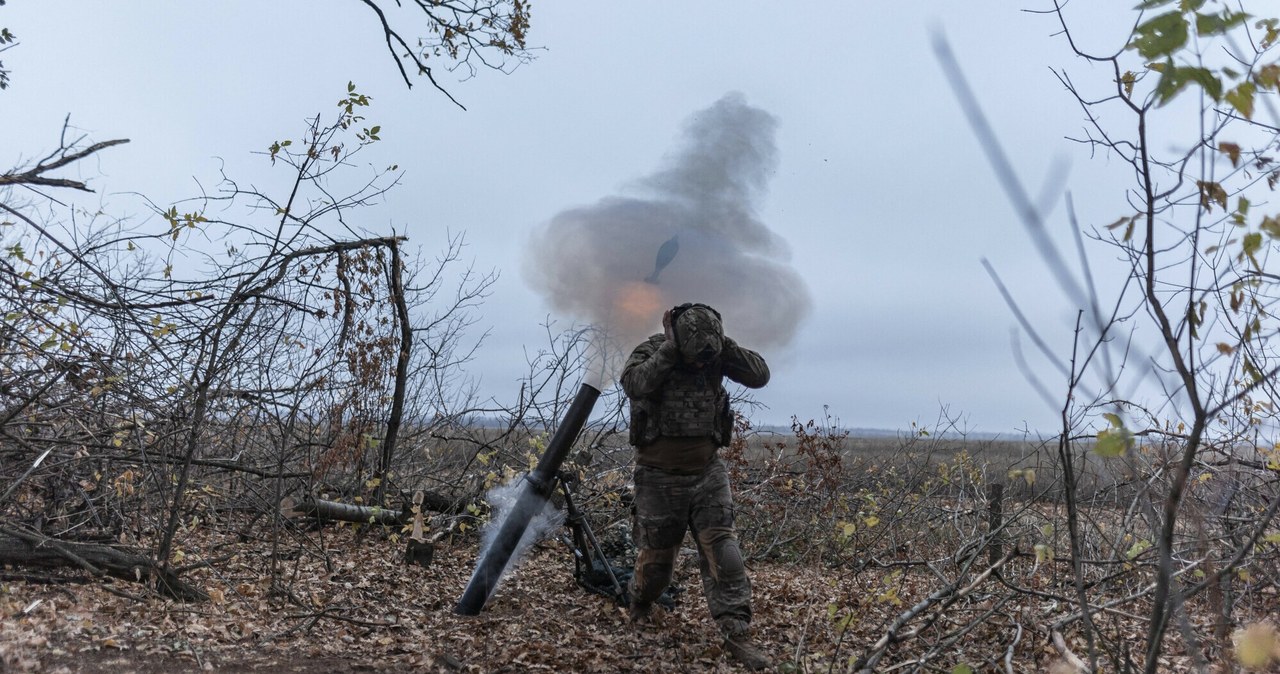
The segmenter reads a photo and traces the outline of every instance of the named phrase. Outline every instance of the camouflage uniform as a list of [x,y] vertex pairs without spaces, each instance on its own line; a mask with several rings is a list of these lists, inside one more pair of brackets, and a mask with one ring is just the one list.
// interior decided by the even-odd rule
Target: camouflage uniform
[[733,422],[723,381],[725,377],[754,389],[767,384],[770,372],[761,356],[723,336],[718,315],[708,307],[693,305],[672,321],[678,345],[657,334],[635,348],[624,368],[620,381],[631,402],[631,439],[636,448],[634,538],[637,548],[636,572],[630,586],[633,604],[644,610],[669,584],[675,560],[686,531],[691,530],[697,543],[703,587],[712,617],[726,636],[746,635],[751,619],[751,589],[734,528],[734,508],[726,468],[715,452],[729,443]]

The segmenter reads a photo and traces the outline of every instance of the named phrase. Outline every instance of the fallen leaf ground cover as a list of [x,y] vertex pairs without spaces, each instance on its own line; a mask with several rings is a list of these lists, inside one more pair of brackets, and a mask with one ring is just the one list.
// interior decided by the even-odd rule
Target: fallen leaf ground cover
[[[660,611],[653,625],[635,627],[613,600],[583,591],[573,582],[573,554],[559,539],[538,542],[476,618],[452,613],[478,558],[478,510],[433,517],[434,557],[427,567],[405,564],[405,533],[396,527],[318,526],[306,520],[263,517],[262,509],[236,509],[221,491],[201,489],[180,529],[173,565],[210,599],[188,604],[163,597],[144,583],[89,575],[75,568],[0,567],[0,667],[5,671],[96,672],[242,671],[289,672],[431,671],[436,672],[735,672],[743,669],[724,652],[701,593],[696,555],[688,538],[676,569],[676,580],[685,590],[673,611]],[[1022,475],[1008,486],[999,536],[1007,556],[991,574],[988,486],[1006,475],[1008,462],[982,463],[942,441],[888,461],[850,463],[842,435],[798,433],[797,446],[767,445],[754,462],[733,462],[740,531],[753,582],[755,640],[783,672],[844,672],[871,655],[873,671],[1002,672],[1062,671],[1065,656],[1090,652],[1073,585],[1065,515],[1051,488]],[[1083,507],[1087,591],[1103,653],[1127,652],[1141,662],[1155,556],[1127,497],[1111,489]],[[1223,580],[1226,592],[1202,592],[1183,604],[1168,635],[1160,672],[1196,671],[1196,657],[1221,672],[1238,671],[1229,632],[1280,614],[1279,546],[1265,540]],[[629,548],[625,481],[620,474],[586,481],[577,499],[614,555]],[[1193,581],[1222,556],[1200,553],[1179,562],[1185,580]],[[1197,551],[1210,544],[1198,528],[1179,533],[1184,550]],[[1214,624],[1229,601],[1231,621],[1226,634]],[[140,550],[154,547],[146,531],[127,541]],[[1218,478],[1194,485],[1207,496]]]
[[[273,588],[264,571],[269,560],[259,544],[208,545],[233,556],[215,568],[194,569],[189,575],[212,595],[210,602],[180,603],[151,594],[138,585],[109,579],[87,583],[9,580],[0,585],[0,658],[10,671],[92,672],[241,671],[288,672],[427,671],[450,672],[617,671],[734,672],[742,669],[724,653],[697,584],[696,558],[686,549],[676,575],[686,589],[674,611],[660,611],[653,625],[634,627],[612,600],[583,591],[573,582],[571,553],[553,539],[536,545],[519,568],[509,574],[480,617],[460,617],[451,612],[469,577],[478,551],[473,540],[440,545],[428,569],[402,563],[403,544],[381,534],[359,535],[353,528],[338,528],[324,536],[327,557],[299,552]],[[856,575],[820,563],[799,564],[778,560],[753,564],[756,639],[785,672],[845,671],[852,659],[877,640],[898,614],[936,589],[928,572],[895,573],[879,567]],[[1030,597],[1011,600],[994,591],[977,592],[940,615],[932,629],[941,633],[977,620],[979,624],[954,644],[931,655],[939,672],[965,663],[977,671],[998,671],[1008,654],[1013,671],[1045,671],[1059,659],[1045,632],[1036,630],[1036,615],[1053,603]],[[931,641],[918,638],[893,654],[897,661],[928,655]],[[1169,672],[1186,667],[1175,648],[1169,659]],[[69,575],[49,577],[73,582],[84,579]],[[1252,610],[1264,614],[1277,608],[1259,605]]]
[[[274,592],[259,572],[265,561],[257,550],[247,546],[215,573],[206,569],[190,573],[214,598],[208,602],[187,605],[148,595],[135,584],[107,580],[85,584],[9,581],[0,594],[0,650],[9,669],[50,671],[176,671],[190,669],[284,671],[664,671],[737,671],[726,658],[698,591],[686,592],[674,612],[660,611],[655,624],[635,629],[612,600],[585,592],[573,582],[571,553],[556,540],[538,544],[520,567],[509,575],[480,617],[458,617],[451,610],[470,576],[477,552],[474,542],[439,546],[430,568],[401,563],[401,545],[376,535],[359,538],[351,529],[340,529],[329,537],[331,564],[302,557],[289,572],[289,590]],[[756,569],[758,631],[763,644],[780,660],[800,642],[802,625],[794,618],[811,612],[806,607],[826,604],[839,587],[815,581],[817,573],[767,564]],[[686,583],[697,578],[692,558],[682,565]]]

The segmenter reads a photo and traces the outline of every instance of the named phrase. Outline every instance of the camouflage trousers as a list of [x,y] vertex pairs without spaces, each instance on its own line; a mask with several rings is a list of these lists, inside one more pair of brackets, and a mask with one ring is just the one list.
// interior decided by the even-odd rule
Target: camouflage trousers
[[680,475],[645,466],[636,466],[633,529],[633,536],[637,549],[636,570],[630,584],[631,597],[637,604],[646,605],[658,598],[670,583],[676,558],[687,531],[691,531],[697,544],[703,589],[712,617],[725,635],[742,635],[748,631],[751,618],[751,589],[734,527],[735,512],[726,467],[720,459],[716,457],[700,475]]

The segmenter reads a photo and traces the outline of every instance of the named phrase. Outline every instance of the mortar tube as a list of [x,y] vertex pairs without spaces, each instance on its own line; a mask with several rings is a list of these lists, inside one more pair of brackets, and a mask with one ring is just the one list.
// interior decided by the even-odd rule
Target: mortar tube
[[534,470],[525,476],[525,484],[514,506],[507,516],[494,540],[479,562],[475,572],[453,612],[459,615],[478,615],[492,593],[516,550],[533,515],[541,511],[548,499],[555,484],[555,476],[590,414],[601,390],[583,383]]

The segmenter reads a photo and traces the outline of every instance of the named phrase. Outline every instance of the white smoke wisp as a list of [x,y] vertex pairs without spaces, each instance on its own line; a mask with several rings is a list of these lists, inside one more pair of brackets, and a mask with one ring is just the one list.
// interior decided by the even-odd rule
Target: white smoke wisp
[[[536,231],[525,258],[524,273],[531,287],[541,294],[555,312],[589,323],[605,334],[603,348],[611,354],[604,381],[616,374],[620,357],[649,335],[660,330],[663,311],[683,302],[703,302],[716,308],[723,315],[726,333],[748,348],[765,349],[786,346],[812,308],[809,290],[791,264],[786,242],[757,217],[756,210],[778,162],[774,136],[778,120],[763,110],[750,106],[741,94],[730,93],[686,122],[683,143],[660,170],[635,182],[631,196],[607,196],[594,204],[562,211]],[[652,283],[644,280],[653,274],[658,250],[675,237],[679,250]]]
[[[477,571],[485,558],[498,533],[518,502],[522,492],[530,487],[523,473],[515,477],[508,483],[491,488],[484,497],[491,507],[491,516],[489,521],[484,527],[481,534],[480,552],[477,558]],[[530,546],[536,542],[552,535],[564,524],[565,514],[548,499],[540,501],[541,507],[540,511],[532,516],[515,550],[503,571],[500,580],[491,587],[491,595],[510,572],[518,566]]]
[[610,344],[607,331],[597,330],[590,337],[586,353],[585,374],[583,383],[592,387],[599,391],[604,391],[611,371],[613,367],[610,362],[611,358],[620,353],[620,349]]

